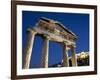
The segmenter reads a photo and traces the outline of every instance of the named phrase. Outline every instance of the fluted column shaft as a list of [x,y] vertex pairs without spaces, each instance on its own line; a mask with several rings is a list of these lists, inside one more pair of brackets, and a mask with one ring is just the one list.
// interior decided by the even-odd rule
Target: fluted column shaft
[[68,67],[69,65],[68,52],[69,49],[65,43],[63,46],[63,61],[62,66],[64,67]]
[[26,69],[28,69],[30,64],[31,57],[33,44],[34,43],[34,39],[36,32],[37,31],[32,30],[34,29],[28,28],[27,32],[28,30],[27,35],[26,48],[24,50],[25,57],[24,58],[24,64],[23,68]]
[[49,53],[48,55],[49,51],[49,37],[46,35],[44,35],[44,41],[43,45],[42,50],[41,63],[41,67],[46,68],[48,68],[48,59],[49,55],[48,57]]
[[72,47],[71,51],[72,49],[72,66],[77,66],[77,61],[76,54],[75,47]]

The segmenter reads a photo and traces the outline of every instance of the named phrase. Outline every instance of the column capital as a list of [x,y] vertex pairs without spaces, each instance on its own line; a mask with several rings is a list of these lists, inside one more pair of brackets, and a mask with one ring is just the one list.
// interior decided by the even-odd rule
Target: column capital
[[72,48],[76,48],[76,47],[75,43],[73,46],[72,44]]
[[27,31],[33,33],[31,34],[36,34],[37,33],[35,29],[31,28],[28,28]]
[[50,40],[50,38],[48,34],[45,34],[42,36],[48,40]]
[[69,43],[67,41],[63,41],[64,45],[65,44]]
[[64,40],[63,44],[66,48],[68,51],[70,48],[68,46],[67,42],[65,41]]

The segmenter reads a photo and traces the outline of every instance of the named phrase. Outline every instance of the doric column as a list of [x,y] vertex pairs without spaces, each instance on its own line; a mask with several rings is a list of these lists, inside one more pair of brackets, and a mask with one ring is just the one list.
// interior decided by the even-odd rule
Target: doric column
[[72,66],[77,66],[77,59],[76,55],[75,46],[73,46],[71,50],[72,50]]
[[64,67],[68,67],[69,66],[69,62],[68,53],[69,48],[68,48],[66,43],[64,43],[63,48],[63,61],[62,66]]
[[33,44],[34,43],[34,39],[35,35],[37,32],[31,28],[28,28],[27,33],[27,37],[26,46],[24,50],[24,56],[25,54],[24,60],[24,64],[23,68],[26,69],[28,69],[30,64],[31,57]]
[[48,35],[44,35],[44,40],[42,50],[41,63],[41,67],[46,68],[48,68],[48,57],[49,53],[48,55],[49,51],[49,36]]

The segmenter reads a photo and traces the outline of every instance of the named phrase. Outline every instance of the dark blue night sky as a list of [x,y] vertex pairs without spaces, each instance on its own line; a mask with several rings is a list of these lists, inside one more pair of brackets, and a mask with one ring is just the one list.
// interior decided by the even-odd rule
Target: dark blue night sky
[[[38,21],[40,17],[45,17],[61,22],[65,27],[66,25],[68,29],[72,30],[72,32],[74,32],[78,37],[78,39],[76,41],[76,52],[78,53],[84,51],[89,51],[89,14],[75,13],[66,13],[46,12],[29,11],[28,11],[23,11],[22,14],[22,36],[23,36],[22,40],[23,48],[25,47],[26,41],[26,31],[29,26],[33,26],[34,27],[37,22]],[[33,50],[32,54],[33,52],[31,59],[30,68],[34,67],[38,67],[40,66],[41,56],[42,45],[43,39],[41,37],[37,36],[35,38],[34,47],[33,45]],[[50,44],[49,49],[49,65],[50,65],[61,62],[62,56],[62,47],[60,43],[58,43],[50,41],[49,46]],[[71,55],[70,53],[69,51],[69,55]]]

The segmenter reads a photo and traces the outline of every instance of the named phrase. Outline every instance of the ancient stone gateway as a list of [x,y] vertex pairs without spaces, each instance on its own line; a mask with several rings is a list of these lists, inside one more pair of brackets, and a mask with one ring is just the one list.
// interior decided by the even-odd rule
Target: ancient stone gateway
[[71,50],[72,52],[72,66],[77,66],[77,62],[75,49],[76,45],[75,47],[75,41],[77,38],[77,37],[71,30],[67,29],[64,25],[57,21],[52,20],[44,17],[40,18],[40,19],[34,28],[29,28],[27,29],[28,33],[28,36],[26,44],[26,48],[24,50],[25,56],[24,60],[25,58],[24,63],[24,69],[28,69],[30,64],[30,62],[32,51],[32,47],[34,43],[34,39],[36,34],[42,35],[42,36],[44,39],[42,50],[42,56],[41,63],[41,67],[46,68],[48,68],[48,57],[49,43],[50,39],[51,41],[55,41],[62,44],[63,48],[63,53],[62,66],[67,67],[69,66],[69,64],[68,51]]

